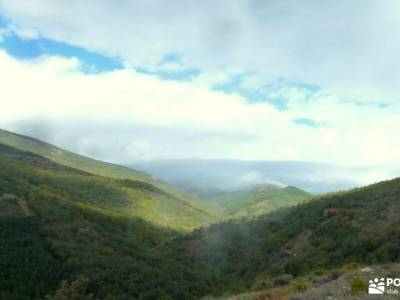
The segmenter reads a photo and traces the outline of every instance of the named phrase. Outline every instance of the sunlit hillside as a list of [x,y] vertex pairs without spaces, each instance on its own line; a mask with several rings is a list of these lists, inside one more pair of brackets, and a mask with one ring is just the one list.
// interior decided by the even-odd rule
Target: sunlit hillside
[[298,204],[311,198],[313,195],[293,186],[281,187],[274,185],[260,185],[258,186],[237,191],[223,194],[219,196],[209,199],[209,201],[218,205],[224,209],[228,213],[235,218],[254,217],[262,215],[283,207],[289,207]]

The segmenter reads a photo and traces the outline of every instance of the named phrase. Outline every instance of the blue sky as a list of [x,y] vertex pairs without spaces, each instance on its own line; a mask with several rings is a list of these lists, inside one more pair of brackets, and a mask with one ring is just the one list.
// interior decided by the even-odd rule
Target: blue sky
[[233,75],[228,81],[213,86],[213,90],[222,91],[229,94],[233,92],[242,96],[252,103],[263,102],[267,102],[275,107],[279,110],[288,110],[288,103],[289,99],[280,93],[282,89],[290,88],[300,90],[304,93],[304,100],[307,101],[316,93],[321,89],[318,86],[306,84],[278,78],[273,82],[266,83],[256,87],[249,87],[243,86],[243,82],[248,74]]
[[[10,33],[4,35],[0,43],[0,47],[6,50],[11,55],[19,59],[34,59],[44,55],[57,55],[69,58],[74,57],[80,60],[83,64],[83,69],[87,72],[95,72],[110,71],[122,68],[122,64],[119,59],[110,57],[84,49],[84,48],[75,46],[62,42],[40,37],[41,38],[28,39],[20,37],[11,31]],[[8,23],[0,18],[0,28],[7,29]]]
[[320,126],[318,123],[310,119],[304,118],[298,118],[293,120],[294,123],[297,124],[303,125],[316,128]]

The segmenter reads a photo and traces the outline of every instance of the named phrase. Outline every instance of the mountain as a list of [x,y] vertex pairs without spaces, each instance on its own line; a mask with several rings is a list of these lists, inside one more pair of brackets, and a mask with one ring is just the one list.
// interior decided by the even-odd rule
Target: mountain
[[94,174],[109,177],[122,179],[123,178],[146,181],[150,183],[156,182],[156,180],[147,174],[124,167],[88,158],[60,148],[39,140],[0,129],[0,143],[24,151],[28,151],[39,155],[60,164],[85,171]]
[[[56,162],[40,155],[0,143],[0,299],[14,300],[44,299],[47,294],[51,300],[76,299],[126,300],[131,299],[198,299],[202,297],[240,297],[244,299],[328,299],[363,299],[366,295],[369,278],[388,276],[396,277],[400,268],[400,179],[381,182],[366,187],[316,197],[249,219],[232,219],[217,223],[217,207],[205,202],[206,211],[175,195],[151,182],[122,176],[103,176]],[[302,193],[299,189],[264,186],[251,191],[250,195],[272,192]]]
[[218,205],[223,208],[226,212],[235,217],[253,217],[268,213],[279,208],[292,206],[311,198],[313,195],[293,186],[282,187],[269,184],[267,185],[259,185],[255,187],[245,189],[238,191],[227,193],[209,199],[209,201]]
[[[208,228],[202,228],[181,239],[183,253],[211,267],[219,279],[212,289],[214,294],[247,292],[251,290],[258,291],[271,291],[277,288],[281,289],[287,297],[295,293],[309,293],[309,288],[332,282],[350,270],[357,270],[357,274],[361,273],[362,266],[368,265],[372,275],[376,274],[377,270],[393,268],[400,270],[400,251],[400,179],[395,179],[348,191],[326,195],[296,206],[279,210],[254,220],[243,221],[235,220],[212,225]],[[310,297],[299,297],[294,299],[327,299],[328,296],[337,299],[344,299],[352,293],[366,296],[368,283],[366,273],[355,281],[351,278],[340,287],[335,295],[330,288],[325,291],[320,289],[321,295]],[[348,292],[347,296],[343,295],[345,288]]]
[[[213,216],[150,184],[130,179],[117,179],[95,175],[53,162],[41,156],[0,144],[0,299],[44,299],[45,295],[54,294],[56,289],[60,287],[58,293],[65,295],[53,299],[88,299],[91,292],[95,293],[97,299],[153,299],[168,295],[175,295],[184,300],[187,289],[177,287],[187,285],[192,280],[200,281],[193,272],[191,260],[186,257],[178,256],[167,248],[160,248],[164,241],[180,235],[185,231],[216,220]],[[81,284],[87,284],[86,278],[90,278],[90,283],[87,287],[88,295],[65,296],[69,281],[73,281],[71,289],[83,290]],[[197,287],[191,284],[191,293],[199,294],[200,283]]]
[[175,159],[171,160],[156,160],[124,164],[135,169],[149,173],[173,185],[190,192],[195,193],[205,198],[211,198],[227,192],[231,192],[266,184],[294,186],[314,194],[320,194],[358,187],[384,179],[394,177],[396,173],[389,170],[370,167],[361,168],[353,167],[347,167],[318,163],[295,161],[253,161],[210,159]]
[[[23,151],[31,152],[46,158],[56,163],[92,174],[108,178],[132,180],[133,184],[146,186],[150,189],[158,189],[161,193],[156,197],[152,197],[147,206],[153,208],[152,217],[148,211],[144,216],[158,222],[171,223],[170,221],[161,221],[168,218],[168,214],[159,218],[158,214],[163,213],[164,209],[168,208],[172,210],[181,206],[183,207],[182,212],[188,211],[194,211],[196,216],[193,223],[185,229],[191,228],[217,220],[222,217],[223,212],[216,206],[201,200],[199,197],[174,187],[150,175],[125,167],[101,161],[96,160],[73,153],[39,140],[0,129],[0,143]],[[180,223],[183,224],[187,221],[184,217]],[[169,202],[164,200],[165,197],[170,198]]]

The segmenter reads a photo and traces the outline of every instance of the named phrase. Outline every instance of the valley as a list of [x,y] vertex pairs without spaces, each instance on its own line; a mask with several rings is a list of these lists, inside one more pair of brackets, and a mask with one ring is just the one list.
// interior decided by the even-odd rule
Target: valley
[[[340,297],[336,299],[363,299],[369,274],[363,271],[368,267],[373,274],[395,274],[400,260],[400,180],[396,179],[346,191],[316,196],[292,186],[285,187],[267,184],[223,194],[203,200],[199,196],[183,191],[149,175],[126,168],[90,159],[58,148],[35,139],[0,131],[0,299],[66,299],[71,299],[74,288],[79,290],[79,299],[209,299],[243,297],[239,299],[323,299],[320,297]],[[335,286],[346,286],[339,292],[335,292]]]
[[62,0],[0,1],[0,300],[400,300],[400,59],[400,0],[308,1],[304,0],[284,1],[192,1],[132,0],[126,1]]

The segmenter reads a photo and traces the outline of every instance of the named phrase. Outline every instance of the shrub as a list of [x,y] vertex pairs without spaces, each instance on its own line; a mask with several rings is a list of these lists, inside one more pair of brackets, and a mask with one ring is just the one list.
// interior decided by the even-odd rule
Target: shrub
[[350,262],[345,264],[342,266],[342,269],[347,270],[354,270],[360,268],[360,265],[358,263],[354,262]]
[[289,284],[290,281],[293,280],[293,276],[290,274],[284,274],[284,275],[277,277],[274,281],[274,286],[281,286]]
[[320,276],[325,274],[329,271],[328,270],[324,269],[315,269],[313,273],[318,276]]
[[366,292],[368,288],[368,284],[361,278],[357,276],[354,276],[351,281],[351,294],[354,295],[358,294],[362,292]]
[[305,282],[303,281],[295,281],[292,286],[293,290],[296,292],[303,292],[307,290],[307,286]]

